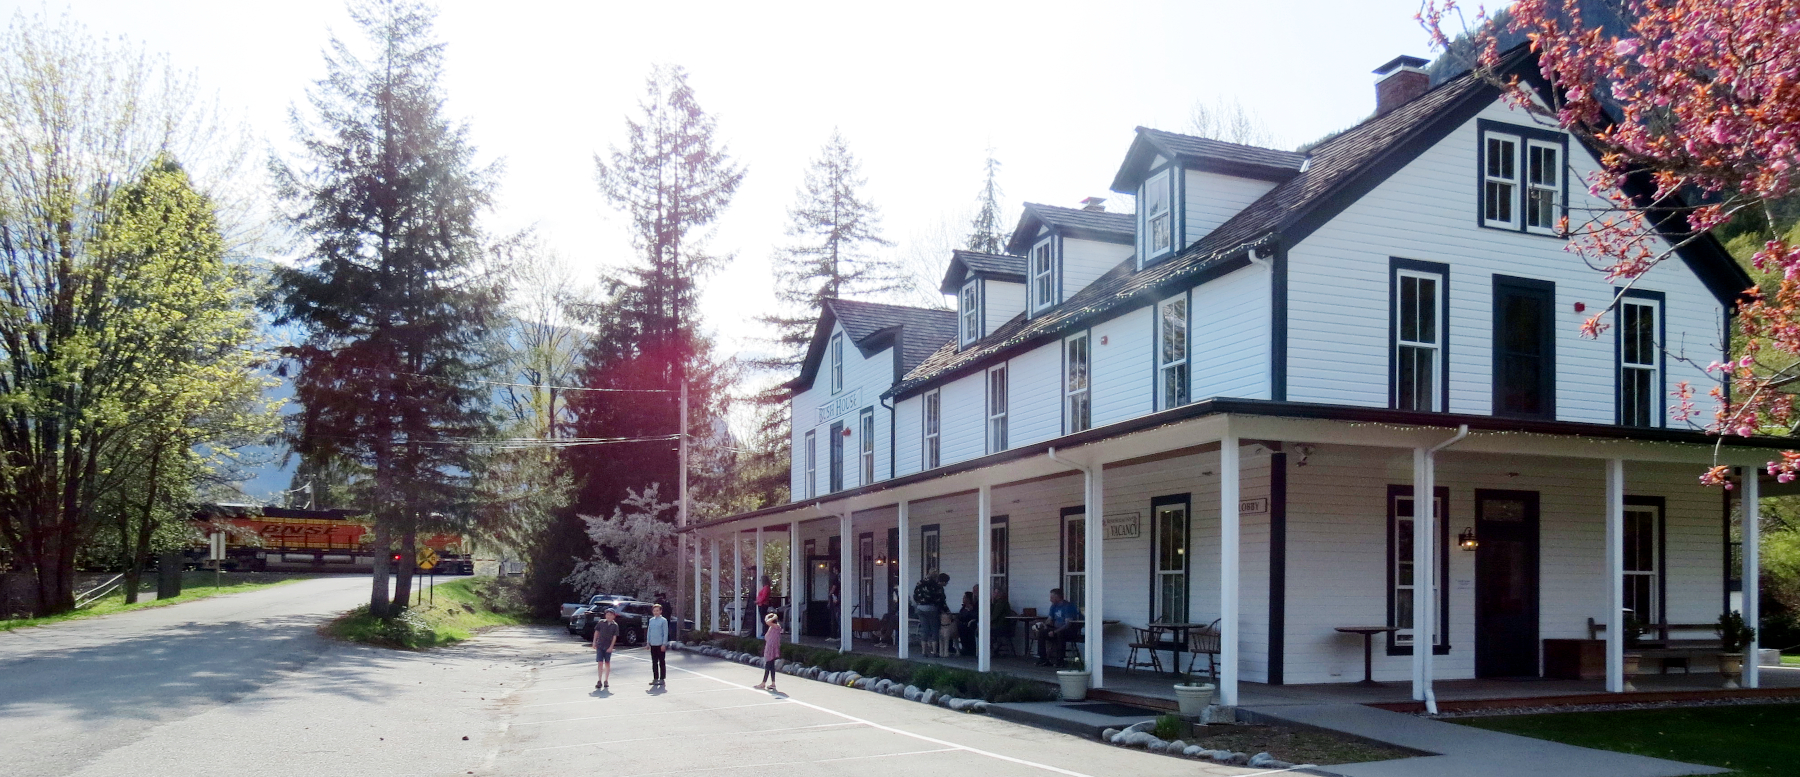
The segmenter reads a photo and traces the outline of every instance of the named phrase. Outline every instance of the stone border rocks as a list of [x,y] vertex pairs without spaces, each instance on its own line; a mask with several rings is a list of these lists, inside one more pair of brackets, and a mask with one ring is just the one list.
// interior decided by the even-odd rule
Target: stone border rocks
[[1273,769],[1298,769],[1313,768],[1311,764],[1299,765],[1273,758],[1269,753],[1262,752],[1251,755],[1240,752],[1207,749],[1199,745],[1189,744],[1181,740],[1165,741],[1150,733],[1156,725],[1155,721],[1144,721],[1123,729],[1107,728],[1101,734],[1102,741],[1124,747],[1138,747],[1150,752],[1209,761],[1213,763]]
[[[937,691],[899,683],[885,678],[864,677],[853,671],[826,671],[820,667],[803,665],[796,662],[776,659],[776,670],[784,674],[877,693],[945,708],[952,711],[985,714],[990,703],[982,699],[957,698]],[[763,667],[765,663],[761,656],[726,649],[712,645],[670,642],[672,648],[757,667]]]

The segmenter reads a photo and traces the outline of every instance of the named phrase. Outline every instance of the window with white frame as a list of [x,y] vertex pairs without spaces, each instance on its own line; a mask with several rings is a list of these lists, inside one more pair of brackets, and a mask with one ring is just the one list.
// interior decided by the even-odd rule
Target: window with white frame
[[1086,612],[1085,582],[1086,524],[1084,513],[1078,508],[1063,515],[1063,568],[1062,583],[1065,599],[1074,604],[1078,610]]
[[1003,364],[987,371],[987,432],[988,452],[993,453],[1005,450],[1007,446],[1008,392],[1007,365]]
[[1483,223],[1488,226],[1516,228],[1519,222],[1516,207],[1519,186],[1517,161],[1519,141],[1518,136],[1489,132],[1483,136]]
[[845,427],[843,422],[834,422],[830,427],[828,433],[828,450],[829,454],[828,469],[828,492],[836,493],[844,488],[845,459],[845,440],[850,431]]
[[829,343],[830,371],[830,389],[833,394],[840,393],[844,386],[844,360],[843,335],[833,335]]
[[1155,622],[1180,623],[1188,621],[1188,581],[1189,507],[1187,494],[1176,497],[1159,497],[1153,501],[1153,530],[1155,534],[1155,586],[1153,590],[1154,606],[1152,611]]
[[860,415],[858,428],[860,453],[860,478],[857,485],[867,485],[874,482],[875,463],[874,458],[874,417],[873,408],[865,408]]
[[1010,550],[1009,535],[1009,516],[993,516],[990,525],[990,573],[988,590],[990,597],[1004,601],[1008,599]]
[[1155,259],[1173,248],[1173,222],[1171,180],[1170,170],[1165,170],[1149,178],[1145,183],[1143,189],[1144,223],[1147,239],[1145,246],[1146,259]]
[[[1398,629],[1391,634],[1390,644],[1397,646],[1412,646],[1414,638],[1414,600],[1418,588],[1414,560],[1416,509],[1411,486],[1389,486],[1390,540],[1389,546],[1390,610],[1389,625]],[[1438,528],[1436,540],[1439,550],[1433,562],[1438,566],[1438,590],[1440,594],[1439,618],[1436,630],[1439,644],[1447,644],[1446,619],[1441,597],[1447,578],[1444,561],[1448,538],[1444,536],[1448,523],[1445,514],[1445,489],[1439,489],[1433,504]]]
[[963,345],[970,345],[979,339],[981,331],[978,280],[971,279],[962,288],[960,296],[961,341]]
[[1560,145],[1537,140],[1528,140],[1526,148],[1525,228],[1529,231],[1545,234],[1558,234],[1560,230],[1561,211],[1560,204],[1562,166]]
[[1158,307],[1158,382],[1159,410],[1178,407],[1187,403],[1189,382],[1188,341],[1188,305],[1186,296],[1165,300]]
[[940,464],[941,392],[935,390],[922,395],[922,433],[923,437],[922,452],[922,468],[928,470],[937,468]]
[[875,554],[875,542],[873,532],[860,534],[858,541],[858,595],[854,611],[864,617],[873,617],[874,610]]
[[1030,260],[1031,283],[1034,312],[1050,307],[1056,303],[1055,263],[1053,253],[1054,240],[1045,240],[1032,249]]
[[935,577],[941,570],[941,538],[940,529],[937,524],[922,525],[920,531],[921,541],[920,546],[921,580]]
[[1623,515],[1624,570],[1623,575],[1624,608],[1641,624],[1658,624],[1662,621],[1659,578],[1661,573],[1659,532],[1661,520],[1661,507],[1653,504],[1636,504],[1626,503]]
[[1619,364],[1618,369],[1618,421],[1621,425],[1646,427],[1660,425],[1659,410],[1662,378],[1659,337],[1660,327],[1660,300],[1643,297],[1627,297],[1621,300],[1617,311]]
[[1444,332],[1441,319],[1444,299],[1444,277],[1442,273],[1404,267],[1395,269],[1393,297],[1394,342],[1393,347],[1393,406],[1397,409],[1429,412],[1442,410],[1441,401]]
[[1067,420],[1067,433],[1075,433],[1091,428],[1090,352],[1088,335],[1084,333],[1068,338],[1065,342],[1065,416]]
[[808,431],[805,435],[805,484],[803,492],[807,498],[817,497],[817,465],[816,432]]

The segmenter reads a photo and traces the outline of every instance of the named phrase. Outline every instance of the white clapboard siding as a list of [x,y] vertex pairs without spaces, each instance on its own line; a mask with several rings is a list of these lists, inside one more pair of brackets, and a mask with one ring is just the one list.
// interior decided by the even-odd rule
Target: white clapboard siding
[[1009,360],[1009,446],[1016,447],[1056,437],[1060,434],[1062,425],[1060,396],[1062,363],[1059,340],[1034,349]]
[[1004,324],[1024,312],[1026,301],[1026,288],[1024,284],[987,279],[982,282],[985,289],[984,336],[994,333]]
[[[1556,238],[1477,227],[1477,125],[1472,119],[1289,251],[1288,399],[1384,407],[1388,402],[1389,258],[1398,257],[1450,265],[1449,387],[1451,412],[1483,414],[1491,412],[1492,275],[1503,274],[1555,282],[1557,419],[1612,424],[1615,420],[1615,327],[1596,341],[1579,335],[1581,321],[1610,302],[1614,289]],[[1719,354],[1723,308],[1678,259],[1658,267],[1636,286],[1666,293],[1667,348],[1703,366]],[[1688,379],[1703,396],[1712,383],[1698,366],[1670,358],[1667,390]],[[1484,110],[1479,118],[1529,125],[1530,119],[1498,102]],[[1595,162],[1578,144],[1570,145],[1576,183]],[[1569,188],[1576,209],[1598,203],[1577,183]]]
[[1232,217],[1273,188],[1275,184],[1271,182],[1187,169],[1185,173],[1185,244],[1192,244]]
[[1253,265],[1194,288],[1192,292],[1190,336],[1191,368],[1191,399],[1198,400],[1216,397],[1269,399],[1270,351],[1270,270]]
[[1062,299],[1067,300],[1105,273],[1123,262],[1133,254],[1133,245],[1064,237],[1061,239]]
[[923,431],[921,414],[923,402],[921,395],[916,395],[895,403],[894,448],[894,467],[893,472],[896,477],[908,475],[920,471],[923,465],[922,457]]
[[[885,348],[866,357],[844,333],[841,325],[833,325],[833,335],[844,335],[844,387],[835,395],[830,388],[830,357],[827,353],[810,387],[796,394],[792,401],[793,465],[790,477],[792,500],[805,499],[805,434],[814,431],[817,439],[817,493],[824,495],[829,489],[830,426],[839,421],[852,431],[851,436],[842,438],[845,449],[844,487],[849,489],[859,485],[860,464],[857,458],[860,448],[859,418],[862,409],[873,409],[877,441],[877,477],[885,477],[886,435],[889,422],[888,409],[880,402],[880,396],[894,382],[894,356],[891,348]],[[855,394],[855,402],[839,406],[833,401]],[[826,416],[821,415],[821,408],[837,408],[840,412]]]
[[960,378],[942,386],[940,464],[945,465],[985,455],[985,391],[986,371],[980,371]]
[[1092,422],[1097,427],[1151,412],[1152,361],[1152,316],[1150,308],[1142,307],[1094,326],[1091,331],[1092,367]]

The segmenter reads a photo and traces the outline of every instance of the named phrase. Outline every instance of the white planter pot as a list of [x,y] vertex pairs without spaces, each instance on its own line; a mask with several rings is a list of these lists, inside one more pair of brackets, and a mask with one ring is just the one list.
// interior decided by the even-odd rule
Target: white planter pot
[[1724,676],[1724,689],[1740,689],[1739,681],[1742,673],[1743,659],[1743,653],[1720,653],[1719,658],[1720,673]]
[[1199,716],[1211,704],[1216,687],[1212,684],[1201,684],[1195,685],[1175,684],[1174,689],[1180,713],[1185,716]]
[[1061,687],[1061,696],[1064,701],[1079,701],[1085,699],[1088,692],[1090,676],[1088,672],[1084,671],[1061,670],[1056,673]]

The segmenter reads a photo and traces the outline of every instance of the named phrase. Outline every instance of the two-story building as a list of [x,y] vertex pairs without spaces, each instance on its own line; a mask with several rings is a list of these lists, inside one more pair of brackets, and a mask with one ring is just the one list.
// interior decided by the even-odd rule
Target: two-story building
[[[1236,705],[1240,683],[1332,683],[1364,680],[1412,681],[1416,699],[1429,697],[1431,679],[1541,676],[1548,640],[1605,640],[1608,689],[1625,687],[1621,632],[1627,612],[1646,624],[1710,623],[1730,604],[1732,498],[1697,479],[1708,464],[1755,466],[1768,459],[1767,441],[1713,438],[1678,413],[1677,387],[1715,385],[1703,366],[1727,354],[1734,300],[1752,282],[1710,236],[1687,242],[1672,260],[1624,290],[1570,252],[1565,223],[1606,205],[1582,183],[1598,163],[1582,142],[1508,104],[1497,88],[1467,73],[1432,86],[1419,59],[1402,56],[1377,70],[1377,109],[1370,118],[1302,153],[1259,148],[1139,128],[1111,187],[1135,196],[1136,213],[1028,204],[1004,256],[956,251],[942,287],[958,304],[946,312],[829,301],[803,372],[793,383],[793,502],[691,528],[711,543],[788,532],[802,634],[853,634],[852,619],[899,615],[901,657],[911,651],[905,595],[920,576],[949,573],[951,605],[975,586],[1016,609],[1047,607],[1047,590],[1060,587],[1085,613],[1084,653],[1098,687],[1109,669],[1151,660],[1129,646],[1153,623],[1219,632],[1220,701]],[[1001,627],[980,617],[978,662],[986,670]],[[1603,310],[1607,326],[1599,338],[1581,336],[1580,323]],[[1536,78],[1530,56],[1516,52],[1514,72]],[[1746,575],[1744,609],[1755,608],[1755,575]],[[1757,478],[1737,489],[1754,508]],[[1357,632],[1374,631],[1372,656]]]

